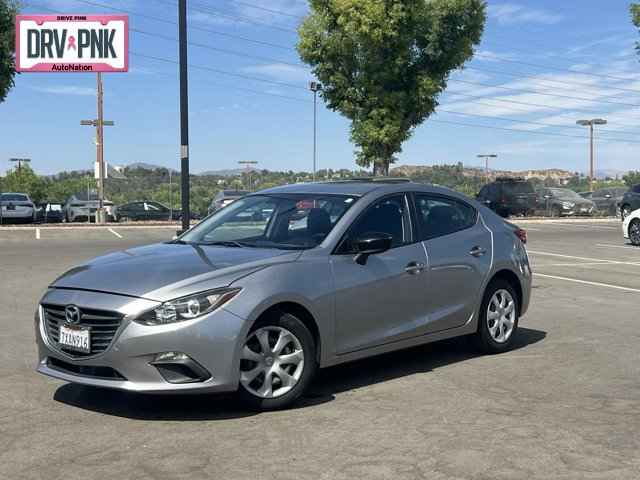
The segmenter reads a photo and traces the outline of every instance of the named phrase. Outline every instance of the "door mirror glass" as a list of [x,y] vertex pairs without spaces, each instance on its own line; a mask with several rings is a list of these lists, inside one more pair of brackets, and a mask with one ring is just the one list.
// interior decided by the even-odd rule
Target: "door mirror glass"
[[382,253],[391,249],[393,242],[393,238],[391,235],[384,233],[372,232],[363,235],[354,241],[353,245],[357,253],[355,259],[356,262],[362,265],[366,263],[368,256]]

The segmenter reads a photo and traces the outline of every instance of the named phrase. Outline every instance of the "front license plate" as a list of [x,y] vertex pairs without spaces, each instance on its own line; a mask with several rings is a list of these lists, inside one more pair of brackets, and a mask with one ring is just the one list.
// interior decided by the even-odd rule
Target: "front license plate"
[[90,331],[88,328],[76,327],[72,327],[61,325],[59,333],[59,345],[72,350],[85,353],[91,353]]

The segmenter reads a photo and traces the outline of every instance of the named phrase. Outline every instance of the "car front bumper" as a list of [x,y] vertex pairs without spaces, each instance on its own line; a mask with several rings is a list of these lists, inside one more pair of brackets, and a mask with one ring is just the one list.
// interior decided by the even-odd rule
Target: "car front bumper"
[[[157,306],[158,302],[100,293],[50,289],[40,304],[58,306],[75,305],[82,309],[94,309],[115,311],[123,314],[123,319],[109,346],[101,353],[82,358],[62,351],[45,326],[42,307],[36,314],[36,336],[38,347],[38,372],[64,381],[86,385],[146,393],[204,393],[234,391],[238,386],[241,348],[248,329],[248,322],[222,308],[195,320],[160,326],[145,326],[132,320],[142,312]],[[198,380],[185,383],[173,383],[164,370],[153,364],[157,355],[166,352],[178,352],[186,354],[204,373]]]

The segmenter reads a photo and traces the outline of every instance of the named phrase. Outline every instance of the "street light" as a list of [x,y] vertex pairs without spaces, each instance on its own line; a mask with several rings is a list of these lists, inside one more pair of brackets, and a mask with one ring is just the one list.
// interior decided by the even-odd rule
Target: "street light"
[[28,158],[10,158],[9,161],[17,163],[17,170],[18,174],[20,173],[21,169],[23,163],[30,163],[32,159]]
[[252,166],[258,165],[258,161],[238,161],[238,164],[243,165],[246,167],[246,172],[248,177],[249,191],[252,191],[252,180],[251,176],[252,172]]
[[575,124],[582,126],[588,126],[590,133],[590,167],[589,188],[592,193],[593,191],[594,165],[594,125],[606,125],[608,120],[597,118],[596,119],[586,120],[578,120]]
[[498,157],[498,155],[496,154],[478,154],[477,157],[485,160],[485,173],[487,182],[488,184],[489,178],[489,158],[493,159]]
[[322,84],[315,82],[310,82],[309,86],[310,90],[314,95],[314,109],[313,132],[313,182],[316,178],[317,156],[317,96],[318,92],[322,90]]

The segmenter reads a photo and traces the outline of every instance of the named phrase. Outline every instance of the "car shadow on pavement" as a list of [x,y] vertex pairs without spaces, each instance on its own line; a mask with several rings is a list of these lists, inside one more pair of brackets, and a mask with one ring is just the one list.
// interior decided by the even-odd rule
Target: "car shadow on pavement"
[[[54,400],[75,407],[108,415],[148,421],[188,421],[221,420],[246,417],[257,414],[239,403],[234,394],[203,395],[151,395],[96,388],[66,383],[55,391]],[[309,391],[293,408],[307,408],[332,401],[336,394],[363,387],[419,373],[426,373],[445,366],[469,360],[481,356],[469,343],[468,338],[462,337],[402,350],[321,370]],[[512,352],[542,341],[546,336],[546,332],[538,330],[520,327]]]
[[[339,393],[419,373],[426,373],[445,366],[469,360],[483,355],[474,348],[469,337],[459,337],[386,354],[328,368],[320,371],[306,398],[321,402],[323,398],[332,399]],[[513,352],[544,340],[547,334],[543,331],[529,328],[519,327],[512,350],[501,355],[508,355]]]

